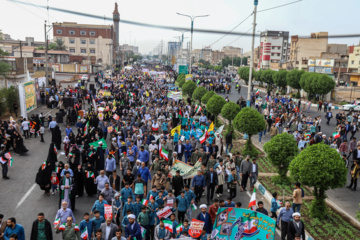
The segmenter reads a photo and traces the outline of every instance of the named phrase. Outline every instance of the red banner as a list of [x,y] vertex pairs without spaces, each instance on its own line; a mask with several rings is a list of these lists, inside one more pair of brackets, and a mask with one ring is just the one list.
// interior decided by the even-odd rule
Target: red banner
[[110,205],[106,204],[104,206],[105,214],[105,218],[106,220],[109,216],[112,220],[112,206]]
[[159,219],[164,218],[166,218],[171,215],[172,211],[169,207],[165,207],[162,211],[159,211],[156,213],[159,218]]
[[191,224],[189,230],[189,235],[194,238],[196,238],[200,237],[200,236],[202,232],[202,230],[205,224],[205,222],[195,219],[192,219],[191,222]]

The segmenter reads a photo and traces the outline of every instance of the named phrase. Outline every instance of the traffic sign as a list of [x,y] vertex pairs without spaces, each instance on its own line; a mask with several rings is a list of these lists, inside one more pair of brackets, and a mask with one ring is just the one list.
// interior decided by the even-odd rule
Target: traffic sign
[[188,66],[186,65],[179,65],[179,74],[183,74],[182,73],[184,74],[188,74]]

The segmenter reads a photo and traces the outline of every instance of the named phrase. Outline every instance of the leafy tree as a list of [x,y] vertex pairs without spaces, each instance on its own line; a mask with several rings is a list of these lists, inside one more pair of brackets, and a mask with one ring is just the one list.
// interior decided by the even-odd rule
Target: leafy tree
[[325,74],[314,73],[310,72],[303,73],[300,79],[300,85],[302,89],[308,93],[309,97],[312,95],[319,94],[323,96],[330,92],[330,91],[334,89],[335,85],[335,81],[332,78]]
[[283,133],[275,136],[268,142],[264,144],[264,151],[266,152],[269,159],[278,169],[279,179],[282,182],[288,182],[287,173],[289,165],[296,155],[297,156],[299,151],[297,145],[295,138],[291,135],[287,133]]
[[302,74],[306,71],[302,70],[294,69],[292,70],[287,72],[286,78],[287,82],[287,83],[290,87],[298,90],[299,93],[301,89],[300,82],[300,81]]
[[303,184],[314,188],[313,194],[315,198],[312,202],[310,209],[310,217],[323,219],[327,213],[327,209],[325,201],[326,197],[325,193],[327,190],[341,187],[346,184],[347,176],[347,169],[342,158],[336,150],[331,148],[328,145],[321,143],[310,146],[306,148],[296,157],[293,160],[290,164],[290,175],[297,181]]
[[6,106],[7,108],[10,112],[11,113],[13,112],[13,108],[14,102],[15,101],[19,102],[19,96],[18,89],[13,86],[12,86],[8,88],[7,88],[5,92]]
[[[6,73],[9,73],[10,72],[12,68],[9,64],[4,61],[1,61],[0,59],[0,76],[6,77]],[[0,57],[8,56],[9,54],[10,53],[3,51],[1,48],[0,51]]]
[[186,81],[184,85],[182,87],[182,92],[186,94],[191,97],[193,94],[196,88],[197,88],[196,83],[191,80],[187,80],[189,81]]
[[178,84],[181,89],[182,87],[185,83],[185,79],[182,79],[178,81]]
[[198,100],[201,104],[201,100],[204,95],[208,92],[205,87],[201,86],[199,87],[197,87],[193,93],[192,96],[193,99]]
[[249,80],[249,75],[250,67],[240,67],[238,71],[238,73],[241,79],[243,79],[246,83],[247,85]]
[[264,117],[256,110],[252,108],[248,107],[245,107],[237,114],[233,122],[234,128],[242,133],[245,133],[249,135],[248,141],[249,143],[245,146],[246,150],[250,151],[252,150],[251,137],[252,135],[257,134],[262,131],[266,128]]
[[211,65],[209,61],[206,61],[202,59],[201,59],[197,62],[201,65],[206,65],[204,66]]
[[285,89],[287,85],[287,79],[286,81],[287,71],[285,70],[278,70],[280,71],[275,71],[275,73],[273,75],[273,79],[275,84],[279,87],[283,89]]
[[215,123],[217,120],[217,116],[220,114],[223,107],[226,103],[226,100],[222,97],[218,95],[214,94],[207,102],[206,105],[206,109],[215,116]]
[[262,82],[264,82],[270,85],[274,84],[273,77],[273,75],[275,71],[274,71],[270,69],[266,69],[268,70],[264,70],[261,75]]
[[224,105],[221,110],[221,115],[228,120],[229,120],[229,128],[233,127],[232,126],[232,121],[240,111],[241,110],[239,105],[233,102],[230,101]]
[[184,81],[185,79],[185,73],[184,75],[183,73],[179,75],[176,80],[178,82],[183,79]]
[[207,92],[201,99],[201,102],[205,104],[207,104],[208,100],[214,95],[215,95],[217,94],[213,91],[211,91]]

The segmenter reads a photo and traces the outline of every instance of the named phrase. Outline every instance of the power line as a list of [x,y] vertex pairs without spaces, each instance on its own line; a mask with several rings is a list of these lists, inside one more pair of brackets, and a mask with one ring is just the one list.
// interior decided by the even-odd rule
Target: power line
[[289,5],[303,1],[304,0],[298,0],[296,1],[284,4],[277,6],[262,10],[256,12],[258,13],[267,11],[283,7]]
[[244,36],[245,36],[245,34],[249,32],[249,31],[253,29],[251,28],[253,27],[249,28],[249,30],[248,30],[242,35],[237,38],[230,43],[225,46],[229,46]]

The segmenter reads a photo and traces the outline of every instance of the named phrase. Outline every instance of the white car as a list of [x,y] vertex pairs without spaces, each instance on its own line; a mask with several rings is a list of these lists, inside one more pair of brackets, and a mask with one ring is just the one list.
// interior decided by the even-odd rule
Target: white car
[[351,111],[355,111],[353,110],[359,111],[360,109],[360,102],[356,103],[358,104],[349,104],[343,105],[343,109],[346,110]]

